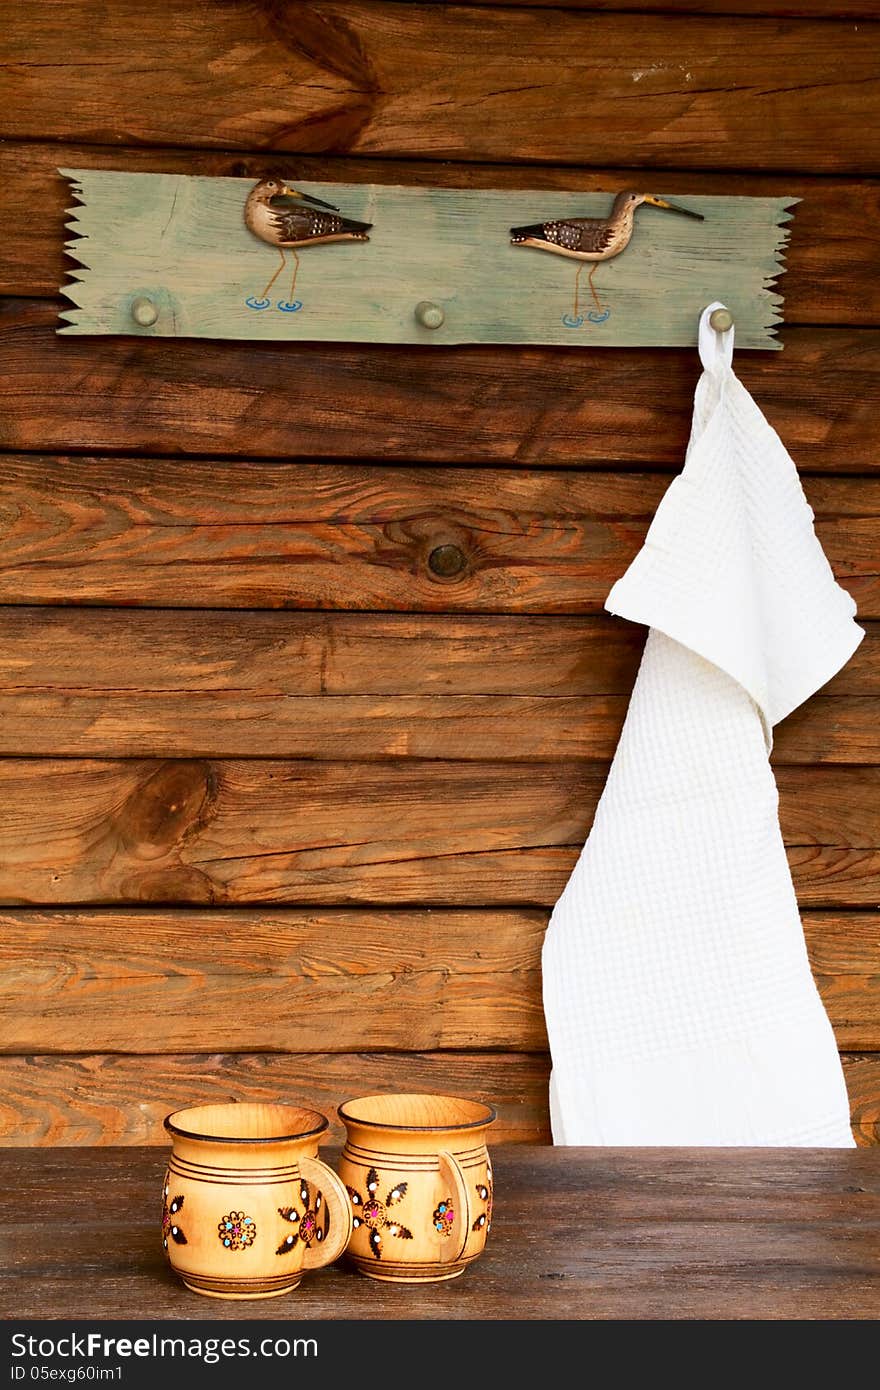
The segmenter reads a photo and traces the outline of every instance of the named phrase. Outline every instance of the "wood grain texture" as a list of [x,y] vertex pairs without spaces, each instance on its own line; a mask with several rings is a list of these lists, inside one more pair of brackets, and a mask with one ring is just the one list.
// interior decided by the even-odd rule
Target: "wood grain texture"
[[[176,612],[0,610],[0,735],[12,756],[0,763],[0,897],[28,905],[4,913],[5,1036],[36,1055],[0,1055],[0,1144],[164,1144],[161,1116],[193,1099],[304,1097],[326,1111],[363,1088],[452,1090],[499,1104],[498,1142],[548,1141],[547,1058],[535,1009],[535,940],[588,832],[643,634],[598,615],[607,589],[632,556],[686,443],[698,365],[694,353],[328,350],[56,340],[56,288],[64,274],[62,164],[255,178],[279,160],[299,179],[596,191],[651,180],[668,192],[800,197],[786,276],[786,351],[738,356],[736,368],[804,470],[821,541],[864,618],[880,617],[877,395],[880,364],[878,245],[880,158],[875,25],[836,23],[842,0],[687,0],[656,19],[630,13],[637,0],[576,0],[543,14],[538,6],[156,4],[70,2],[36,11],[0,4],[13,64],[0,74],[0,129],[24,139],[0,143],[5,215],[0,291],[31,299],[0,304],[0,447],[37,454],[0,462],[0,598],[11,604],[166,604]],[[761,1154],[734,1176],[677,1153],[658,1172],[625,1155],[553,1180],[551,1150],[499,1214],[497,1233],[523,1233],[527,1250],[481,1270],[480,1316],[509,1316],[530,1260],[529,1315],[876,1316],[873,1191],[848,1154]],[[869,700],[879,692],[873,632],[822,696],[781,726],[775,756],[784,832],[817,979],[838,1031],[858,1141],[880,1141],[876,923],[880,891],[878,771],[833,761],[875,756]],[[104,1148],[76,1174],[65,1152],[10,1170],[34,1213],[14,1212],[15,1273],[0,1295],[15,1317],[59,1307],[94,1317],[97,1287],[111,1315],[187,1312],[154,1256],[159,1162],[134,1180],[130,1149],[114,1169]],[[338,1318],[352,1281],[306,1286],[300,1312]],[[533,1241],[535,1184],[567,1216],[558,1241]],[[454,579],[432,575],[426,559],[436,545],[460,545],[467,564]],[[400,1300],[353,1281],[362,1316],[401,1315]],[[437,1292],[438,1314],[477,1316],[464,1284]],[[471,1004],[499,1026],[499,1051],[478,1051]],[[130,1200],[136,1244],[120,1253],[107,1238]],[[332,732],[362,749],[355,765],[285,759],[340,756]],[[107,1053],[151,1023],[151,1053]],[[310,1038],[294,1001],[310,999],[327,1024]],[[134,909],[51,908],[67,902],[160,904]],[[228,928],[249,927],[256,968]],[[395,1050],[362,1041],[399,1028]],[[323,604],[336,613],[258,612]],[[219,756],[256,746],[272,760]],[[494,927],[485,948],[472,933],[477,920]],[[424,1289],[404,1316],[425,1316]],[[108,1205],[91,1201],[100,1174]]]
[[669,14],[750,16],[788,18],[806,17],[836,19],[880,19],[880,5],[877,0],[442,0],[446,4],[461,4],[513,8],[521,6],[589,11],[636,12]]
[[842,1055],[842,1061],[850,1102],[853,1133],[857,1143],[862,1146],[880,1145],[880,1056],[874,1053]]
[[[695,386],[701,370],[696,352],[684,349],[436,348],[421,355],[403,347],[146,340],[141,338],[69,339],[56,334],[57,306],[43,301],[0,299],[0,446],[8,450],[102,452],[261,458],[330,458],[575,467],[613,463],[616,470],[644,464],[681,467],[688,439]],[[880,466],[880,420],[872,405],[880,390],[880,330],[805,328],[784,330],[785,352],[741,354],[735,370],[782,437],[800,467],[821,472],[875,472]]]
[[[0,902],[11,904],[216,903],[551,905],[566,883],[590,823],[608,768],[600,763],[469,763],[409,760],[354,764],[261,760],[99,761],[9,758],[0,761]],[[776,770],[783,834],[802,907],[876,906],[880,884],[880,768],[781,767]]]
[[549,1060],[545,1053],[502,1052],[398,1052],[297,1054],[288,1052],[189,1054],[0,1056],[0,1147],[42,1145],[168,1144],[162,1121],[171,1110],[193,1103],[288,1100],[314,1106],[330,1120],[329,1142],[342,1142],[345,1131],[335,1112],[339,1103],[366,1090],[430,1092],[485,1098],[498,1110],[495,1143],[544,1143],[550,1140],[547,1098]]
[[232,0],[220,7],[160,0],[149,6],[118,0],[110,22],[98,0],[71,0],[42,14],[7,0],[0,11],[10,68],[0,94],[3,137],[72,139],[84,142],[355,153],[474,160],[751,168],[870,173],[880,169],[880,85],[873,25],[831,21],[648,16],[640,19],[636,49],[631,16],[559,10],[550,25],[541,10],[382,3],[254,3]]
[[[610,615],[580,616],[405,614],[67,608],[0,606],[0,691],[12,701],[21,693],[62,692],[73,706],[82,694],[101,695],[108,707],[132,700],[145,690],[176,702],[177,718],[185,719],[186,699],[240,697],[485,694],[532,697],[630,695],[643,648],[645,628]],[[837,675],[822,690],[827,696],[880,696],[880,623],[862,621],[865,638]]]
[[[161,1122],[171,1110],[191,1103],[284,1099],[310,1103],[331,1119],[330,1142],[341,1142],[344,1136],[334,1108],[343,1100],[369,1089],[441,1092],[486,1099],[498,1109],[495,1144],[550,1142],[548,1095],[550,1063],[547,1053],[477,1052],[336,1054],[240,1053],[138,1055],[103,1054],[0,1056],[0,1147],[46,1146],[165,1145],[168,1139]],[[842,1055],[857,1143],[866,1146],[880,1143],[880,1055],[863,1053]]]
[[[318,696],[486,694],[571,697],[630,693],[644,644],[645,629],[608,615],[558,616],[339,613],[0,606],[0,691],[11,701],[21,693],[47,694],[61,691],[71,702],[90,691],[112,708],[116,697],[127,702],[146,688],[169,699],[181,696],[177,716],[183,716],[186,700],[203,697]],[[841,695],[880,695],[880,624],[868,623],[866,639],[827,689]]]
[[318,1051],[489,1049],[531,1050],[547,1046],[540,1001],[539,960],[546,914],[425,910],[413,912],[290,912],[1,914],[0,923],[0,1049],[6,1052],[107,1051],[111,1052]]
[[[567,619],[475,618],[333,615],[183,613],[0,608],[0,755],[151,757],[309,757],[332,761],[406,756],[463,760],[610,760],[613,755],[626,712],[645,629],[607,618]],[[774,748],[774,763],[880,764],[880,735],[876,714],[880,625],[870,624],[870,637],[825,694],[816,695],[778,728]]]
[[[702,194],[747,197],[791,197],[800,199],[792,222],[784,275],[777,285],[785,300],[785,324],[836,324],[876,326],[880,323],[880,184],[873,180],[793,175],[654,169],[651,176],[656,187],[684,197]],[[279,164],[278,156],[234,154],[214,151],[174,150],[10,142],[0,145],[0,184],[4,189],[4,235],[0,243],[0,294],[55,298],[72,264],[64,253],[66,210],[71,202],[68,182],[57,173],[59,166],[257,179]],[[492,165],[300,155],[283,158],[293,181],[366,182],[438,187],[528,189],[540,185],[561,191],[608,192],[631,185],[632,169],[592,170],[570,166]],[[32,217],[32,207],[40,206],[40,218]]]
[[[350,1052],[373,1049],[408,1052],[479,1049],[533,1051],[547,1048],[541,996],[540,958],[547,912],[427,910],[409,912],[275,911],[1,912],[0,917],[0,1051],[7,1053],[99,1052],[158,1053],[232,1051]],[[880,915],[868,913],[811,914],[804,923],[814,973],[840,1048],[880,1051]]]
[[[281,757],[347,761],[405,757],[467,761],[611,760],[624,722],[628,701],[622,696],[581,699],[490,696],[394,697],[256,697],[231,694],[225,699],[200,700],[184,693],[165,701],[147,695],[114,702],[93,694],[80,697],[61,692],[0,699],[0,753],[83,756],[220,757],[248,758]],[[875,700],[816,697],[781,729],[773,751],[775,764],[801,764],[880,765],[880,738]]]
[[841,913],[835,914],[808,912],[802,918],[812,971],[833,1027],[840,1050],[880,1052],[880,915],[873,913]]
[[[495,1144],[493,1150],[496,1195],[492,1231],[485,1253],[466,1278],[425,1286],[394,1286],[358,1277],[343,1263],[305,1280],[295,1296],[297,1319],[364,1320],[374,1326],[384,1318],[426,1321],[422,1345],[426,1357],[436,1353],[436,1326],[467,1319],[481,1322],[480,1345],[485,1346],[487,1320],[516,1320],[525,1325],[524,1354],[535,1345],[528,1321],[619,1319],[876,1320],[880,1286],[878,1266],[880,1167],[876,1151],[795,1149],[721,1150],[595,1149]],[[54,1316],[90,1319],[176,1319],[206,1316],[168,1270],[157,1235],[156,1199],[165,1155],[153,1148],[15,1150],[0,1156],[0,1182],[17,1197],[1,1214],[0,1233],[9,1267],[0,1292],[0,1315],[17,1320]],[[210,1315],[233,1324],[254,1317],[253,1304],[217,1300]],[[260,1304],[260,1316],[291,1325],[288,1299],[270,1299]],[[334,1163],[337,1151],[327,1146],[324,1156]],[[536,1194],[540,1194],[540,1223],[535,1220]],[[574,1356],[584,1339],[570,1339]]]
[[[302,608],[527,613],[598,613],[612,587],[639,550],[670,478],[660,473],[364,467],[360,465],[239,463],[23,455],[5,458],[0,473],[0,601],[7,603],[113,604],[229,608]],[[880,479],[807,478],[804,486],[817,518],[817,533],[836,575],[854,597],[861,618],[880,617]],[[448,577],[435,572],[434,554],[454,546],[459,568]]]

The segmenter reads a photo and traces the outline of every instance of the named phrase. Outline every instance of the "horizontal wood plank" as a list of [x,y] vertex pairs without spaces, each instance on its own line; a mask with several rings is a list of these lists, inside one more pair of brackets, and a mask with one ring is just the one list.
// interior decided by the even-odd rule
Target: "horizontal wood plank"
[[371,1091],[414,1091],[483,1097],[497,1109],[496,1142],[550,1142],[548,1098],[549,1062],[545,1055],[505,1052],[375,1053],[346,1054],[232,1053],[169,1055],[0,1056],[0,1147],[38,1145],[168,1144],[162,1121],[171,1110],[192,1104],[233,1101],[286,1101],[314,1106],[331,1121],[327,1142],[341,1142],[345,1134],[335,1108],[348,1097]]
[[[708,194],[748,197],[787,197],[801,199],[794,211],[784,273],[776,287],[784,297],[784,323],[874,325],[880,324],[880,183],[864,179],[810,178],[789,173],[744,175],[728,171],[679,171],[653,169],[650,176],[653,186],[669,195]],[[201,174],[215,177],[258,178],[278,165],[278,156],[199,151],[8,142],[0,147],[0,184],[5,190],[4,236],[0,242],[0,294],[56,297],[73,263],[65,256],[66,212],[71,203],[70,184],[56,172],[61,167],[126,170],[141,173]],[[562,191],[611,192],[648,178],[629,169],[594,170],[564,166],[458,164],[309,155],[286,158],[293,179],[308,181],[364,182],[436,187],[529,189],[538,186]],[[32,217],[33,206],[40,206],[40,218]]]
[[479,5],[493,8],[521,6],[588,11],[631,12],[701,15],[759,16],[785,18],[880,19],[880,5],[877,0],[441,0],[445,4]]
[[[315,1106],[332,1121],[327,1141],[340,1143],[344,1136],[335,1107],[346,1098],[369,1090],[453,1093],[487,1100],[499,1111],[493,1143],[550,1143],[548,1092],[550,1064],[546,1053],[479,1052],[473,1053],[272,1054],[152,1055],[0,1056],[0,1147],[47,1146],[168,1145],[162,1121],[171,1110],[195,1103],[283,1099]],[[860,1145],[880,1144],[880,1054],[843,1054],[855,1138]]]
[[[567,1342],[573,1360],[584,1343],[584,1321],[623,1320],[628,1349],[636,1320],[876,1321],[880,1276],[876,1260],[880,1182],[876,1153],[853,1150],[787,1149],[576,1148],[493,1143],[496,1196],[492,1231],[485,1254],[468,1278],[408,1286],[354,1277],[342,1262],[304,1280],[293,1301],[276,1297],[260,1304],[260,1315],[290,1337],[291,1330],[316,1332],[321,1349],[348,1350],[335,1321],[350,1320],[354,1361],[364,1343],[381,1341],[384,1320],[409,1323],[402,1337],[389,1327],[384,1338],[403,1365],[437,1362],[437,1329],[461,1344],[460,1321],[471,1320],[484,1361],[521,1371],[541,1331],[530,1323],[552,1323],[553,1359],[559,1364]],[[182,1336],[181,1318],[205,1316],[168,1270],[157,1237],[156,1201],[165,1153],[146,1146],[73,1151],[38,1149],[0,1154],[0,1182],[16,1196],[0,1216],[0,1236],[9,1268],[0,1291],[0,1318],[38,1320],[51,1308],[58,1316],[98,1325],[120,1319],[169,1320],[174,1336]],[[230,1339],[254,1318],[252,1307],[221,1299],[212,1304],[212,1319],[226,1321]],[[543,1345],[529,1361],[544,1371],[549,1357]],[[486,1334],[492,1321],[503,1323],[494,1339]],[[327,1145],[325,1156],[334,1163],[339,1151]],[[572,1336],[559,1335],[567,1320]]]
[[117,0],[110,15],[97,0],[71,0],[39,12],[6,0],[0,10],[8,67],[0,98],[0,136],[29,139],[52,137],[83,142],[361,153],[450,159],[676,166],[866,172],[880,170],[880,90],[873,25],[833,21],[647,16],[556,11],[551,24],[542,10],[386,3],[288,3],[256,6],[246,0],[231,0],[219,7],[178,0]]
[[[680,468],[688,442],[695,386],[701,370],[697,353],[686,349],[585,349],[493,347],[437,347],[418,353],[404,347],[217,342],[136,338],[69,338],[56,334],[58,306],[42,300],[2,299],[0,303],[0,448],[40,452],[104,452],[281,459],[336,458],[557,467],[657,465]],[[872,472],[880,469],[880,421],[872,403],[880,392],[880,330],[802,327],[784,331],[784,352],[739,354],[735,369],[802,468],[822,472]]]
[[[607,773],[606,765],[585,763],[476,763],[405,760],[360,764],[277,761],[95,761],[11,758],[0,761],[0,902],[13,904],[215,903],[551,905],[565,885],[584,839]],[[802,906],[876,906],[880,889],[880,768],[778,767],[781,823]]]
[[[612,616],[549,616],[346,613],[0,606],[0,693],[12,700],[21,692],[61,692],[72,701],[89,692],[100,696],[109,710],[117,697],[128,701],[145,689],[167,698],[181,697],[177,716],[183,717],[187,699],[202,697],[424,695],[588,696],[625,694],[630,692],[643,649],[645,629]],[[880,695],[880,624],[868,623],[866,638],[827,690],[842,695]]]
[[[545,911],[452,910],[307,912],[277,909],[266,911],[0,911],[0,1051],[7,1053],[99,1052],[146,1053],[236,1051],[417,1051],[485,1049],[544,1050],[547,1044],[541,995],[541,949],[548,919]],[[880,914],[806,914],[804,926],[814,974],[841,1048],[880,1051]]]
[[[577,697],[630,694],[643,650],[645,628],[613,616],[336,613],[0,606],[0,692],[12,700],[21,692],[61,692],[73,704],[82,694],[98,694],[111,709],[115,700],[129,701],[145,690],[169,700],[182,697],[175,706],[178,719],[185,719],[186,701],[193,698],[397,695],[480,695]],[[863,620],[864,640],[823,692],[830,696],[880,697],[880,623]]]
[[230,912],[0,913],[0,1051],[42,1053],[77,1051],[140,1052],[446,1050],[490,1049],[533,1050],[546,1048],[540,993],[539,957],[546,921],[545,912],[426,910],[407,912]]
[[[0,608],[0,754],[135,757],[282,757],[339,760],[404,756],[466,760],[611,759],[623,724],[645,630],[610,618],[567,619],[334,616],[246,613],[244,624],[224,613],[148,612]],[[880,764],[880,725],[877,718],[880,625],[871,623],[869,637],[826,693],[815,696],[776,730],[774,763]]]
[[[280,464],[17,455],[3,459],[0,482],[0,602],[244,608],[296,608],[527,613],[598,613],[612,587],[637,553],[670,480],[667,475],[578,471],[436,469],[327,464]],[[803,484],[817,517],[817,533],[837,577],[853,596],[861,618],[880,617],[880,478],[806,478]]]

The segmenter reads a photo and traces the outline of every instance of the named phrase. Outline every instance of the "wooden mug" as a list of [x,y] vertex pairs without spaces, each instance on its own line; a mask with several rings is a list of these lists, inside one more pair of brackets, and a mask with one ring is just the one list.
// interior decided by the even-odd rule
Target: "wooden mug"
[[381,1094],[348,1100],[337,1108],[348,1135],[337,1167],[351,1201],[353,1229],[346,1256],[363,1275],[386,1281],[435,1281],[455,1278],[482,1253],[491,1224],[493,1193],[492,1171],[484,1133],[495,1120],[495,1110],[483,1103],[451,1096],[419,1094]]
[[173,1112],[163,1121],[173,1141],[163,1188],[162,1241],[174,1272],[195,1292],[226,1299],[258,1299],[284,1294],[298,1287],[303,1273],[330,1263],[344,1251],[353,1227],[348,1193],[335,1173],[317,1157],[319,1139],[330,1123],[318,1112],[287,1104],[231,1103],[201,1105]]

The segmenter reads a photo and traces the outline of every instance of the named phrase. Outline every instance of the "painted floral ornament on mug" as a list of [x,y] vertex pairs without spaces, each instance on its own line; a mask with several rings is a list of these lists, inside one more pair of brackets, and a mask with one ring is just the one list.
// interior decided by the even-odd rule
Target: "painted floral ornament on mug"
[[166,1172],[163,1189],[162,1232],[163,1249],[167,1252],[169,1239],[179,1245],[187,1245],[187,1239],[182,1229],[173,1219],[184,1206],[184,1196],[179,1194],[170,1198],[170,1173]]
[[278,1207],[278,1213],[282,1219],[296,1226],[295,1232],[288,1234],[276,1250],[277,1255],[287,1254],[294,1250],[298,1241],[302,1241],[307,1249],[311,1249],[313,1240],[320,1244],[325,1238],[329,1230],[329,1208],[324,1202],[323,1193],[317,1189],[312,1200],[308,1182],[302,1180],[300,1184],[300,1200],[303,1206],[302,1212],[293,1207]]
[[448,1237],[452,1232],[455,1219],[454,1205],[451,1197],[446,1197],[435,1210],[432,1218],[434,1227],[442,1237]]
[[367,1175],[367,1195],[364,1199],[357,1190],[346,1184],[347,1190],[354,1210],[353,1227],[356,1231],[362,1224],[369,1228],[368,1244],[375,1259],[382,1259],[382,1231],[387,1230],[388,1234],[402,1240],[413,1240],[412,1232],[393,1217],[389,1217],[389,1210],[404,1198],[407,1191],[407,1182],[398,1182],[390,1188],[383,1203],[376,1195],[380,1179],[376,1169],[371,1167]]
[[223,1246],[232,1251],[244,1250],[253,1244],[257,1234],[256,1226],[254,1220],[243,1212],[232,1211],[227,1215],[223,1216],[218,1224],[218,1236]]
[[491,1229],[491,1223],[493,1203],[493,1176],[491,1166],[487,1160],[486,1177],[485,1183],[478,1183],[476,1187],[477,1196],[485,1203],[485,1210],[477,1215],[472,1224],[472,1230],[476,1231],[485,1229],[487,1235]]

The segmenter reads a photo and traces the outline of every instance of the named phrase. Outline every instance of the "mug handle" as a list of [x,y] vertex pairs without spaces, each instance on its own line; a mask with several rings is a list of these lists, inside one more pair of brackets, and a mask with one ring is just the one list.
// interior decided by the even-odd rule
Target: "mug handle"
[[353,1216],[351,1204],[346,1188],[335,1172],[320,1159],[302,1156],[298,1160],[302,1176],[315,1189],[316,1201],[320,1200],[324,1208],[323,1225],[319,1215],[317,1238],[310,1248],[304,1249],[303,1270],[322,1268],[337,1259],[347,1247],[353,1228]]
[[454,1191],[456,1205],[452,1233],[455,1251],[454,1255],[447,1254],[443,1257],[453,1261],[460,1258],[466,1246],[471,1228],[471,1206],[468,1195],[466,1178],[459,1162],[451,1153],[440,1149],[438,1153],[439,1169],[443,1182]]

